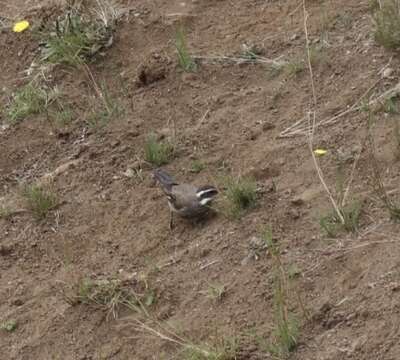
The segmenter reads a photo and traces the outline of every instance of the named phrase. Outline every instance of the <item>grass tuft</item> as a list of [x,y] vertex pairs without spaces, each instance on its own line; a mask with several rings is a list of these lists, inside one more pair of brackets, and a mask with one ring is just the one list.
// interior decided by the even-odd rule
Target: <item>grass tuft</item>
[[118,101],[112,97],[110,93],[104,84],[101,87],[101,103],[98,109],[92,111],[89,115],[87,119],[88,126],[94,129],[101,129],[105,127],[112,119],[119,118],[124,114],[124,109]]
[[291,352],[295,350],[297,346],[297,341],[299,333],[299,328],[297,319],[289,310],[289,300],[290,294],[289,281],[287,273],[281,259],[279,246],[273,241],[271,230],[266,229],[263,234],[263,238],[273,259],[274,263],[274,316],[276,327],[274,334],[274,341],[268,348],[269,352],[274,356],[281,358],[287,358]]
[[256,183],[253,179],[249,178],[245,178],[239,177],[235,178],[231,177],[227,177],[224,181],[224,184],[226,188],[225,194],[227,199],[228,214],[235,218],[239,218],[245,210],[249,209],[255,206],[257,201],[257,188]]
[[233,360],[237,359],[238,346],[235,338],[221,338],[218,344],[211,346],[207,344],[198,346],[198,345],[195,346],[188,344],[183,351],[182,356],[182,360]]
[[141,294],[134,293],[131,284],[117,279],[94,280],[86,278],[82,278],[69,289],[63,289],[62,293],[66,301],[72,305],[82,304],[91,305],[96,305],[106,309],[108,314],[112,314],[114,318],[118,317],[119,310],[124,307],[138,312],[147,314],[146,308],[152,305],[155,300],[155,294],[145,285]]
[[205,169],[206,165],[202,161],[198,160],[193,160],[190,167],[190,172],[195,173],[200,173],[201,171]]
[[226,286],[222,284],[210,284],[207,290],[202,292],[204,293],[209,299],[217,301],[221,301],[222,299],[226,294]]
[[377,8],[374,14],[375,30],[374,35],[376,42],[388,49],[398,49],[400,46],[400,5],[398,0],[381,0],[378,4]]
[[383,182],[379,162],[376,156],[376,147],[374,139],[372,133],[372,115],[370,111],[369,118],[367,123],[368,129],[367,142],[369,150],[370,162],[372,169],[372,177],[374,184],[375,191],[378,196],[387,210],[392,220],[399,221],[400,219],[400,206],[396,202],[392,200],[385,188]]
[[58,203],[56,195],[48,190],[38,185],[29,185],[24,188],[22,193],[27,203],[29,209],[37,220],[41,220],[45,218],[51,210],[55,208]]
[[10,333],[15,331],[16,330],[18,325],[16,321],[14,320],[11,320],[4,322],[0,324],[0,329]]
[[341,207],[340,210],[344,220],[343,224],[335,211],[325,216],[322,216],[319,221],[321,229],[330,237],[336,237],[340,231],[344,230],[348,232],[356,233],[359,227],[359,223],[362,207],[362,203],[355,201],[345,207]]
[[156,135],[152,134],[148,136],[148,137],[144,146],[145,156],[145,160],[154,165],[159,166],[167,164],[172,158],[174,153],[174,145],[167,141],[162,142],[157,140]]
[[103,8],[100,1],[98,1],[99,8],[90,15],[86,16],[80,11],[79,7],[75,7],[64,14],[57,19],[52,29],[41,33],[44,45],[42,51],[42,61],[54,64],[62,64],[77,67],[86,63],[103,48],[111,45],[113,29],[117,20],[117,16],[108,16],[112,13],[101,11]]
[[187,72],[193,72],[197,70],[197,65],[189,53],[187,49],[186,40],[184,32],[182,28],[181,28],[176,31],[175,45],[178,53],[178,57],[179,63],[183,70]]
[[0,219],[5,219],[9,218],[12,214],[12,209],[4,205],[0,205]]
[[14,96],[7,112],[7,116],[9,120],[13,124],[28,117],[28,116],[41,113],[45,111],[47,103],[47,96],[46,91],[32,83],[30,83],[17,90]]
[[296,76],[303,72],[305,68],[305,63],[303,60],[299,60],[295,59],[286,63],[284,67],[285,69],[285,71],[288,75],[290,77]]

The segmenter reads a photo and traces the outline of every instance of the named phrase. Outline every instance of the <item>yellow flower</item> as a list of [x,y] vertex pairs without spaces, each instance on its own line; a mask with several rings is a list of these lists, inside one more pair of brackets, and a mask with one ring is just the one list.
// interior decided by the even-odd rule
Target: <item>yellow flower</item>
[[326,154],[327,152],[327,150],[323,149],[316,149],[315,151],[314,149],[314,154],[318,156],[322,156]]
[[30,25],[28,21],[24,20],[23,20],[14,24],[13,29],[13,31],[18,33],[21,32],[25,31],[29,26]]

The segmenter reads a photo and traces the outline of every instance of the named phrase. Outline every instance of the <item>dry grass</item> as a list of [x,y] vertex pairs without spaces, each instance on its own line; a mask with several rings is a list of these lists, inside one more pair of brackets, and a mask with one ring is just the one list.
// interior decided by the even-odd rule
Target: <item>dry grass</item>
[[380,44],[386,48],[391,49],[398,49],[400,46],[400,4],[398,0],[380,0],[374,14],[375,29],[374,36],[376,41]]
[[149,289],[147,285],[143,283],[139,284],[141,289],[140,293],[134,291],[132,286],[133,282],[128,283],[117,279],[110,279],[94,280],[87,278],[81,278],[75,283],[68,286],[65,284],[61,291],[64,298],[69,304],[74,305],[80,304],[93,305],[106,309],[108,314],[117,319],[120,309],[124,307],[139,313],[143,313],[147,314],[147,308],[151,306],[155,300],[154,292]]
[[28,208],[32,213],[36,220],[41,220],[45,218],[51,210],[55,208],[59,204],[56,195],[50,190],[43,187],[39,185],[34,184],[32,185],[28,185],[23,188],[22,194],[25,199]]

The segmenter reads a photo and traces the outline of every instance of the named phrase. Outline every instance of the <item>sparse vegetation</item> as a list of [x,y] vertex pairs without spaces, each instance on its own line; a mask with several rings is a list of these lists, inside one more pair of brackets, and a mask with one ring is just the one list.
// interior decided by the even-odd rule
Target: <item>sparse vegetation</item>
[[126,282],[116,279],[93,280],[88,278],[83,278],[69,288],[61,290],[66,301],[72,305],[82,304],[91,305],[96,305],[105,308],[114,318],[118,318],[118,312],[122,306],[140,313],[147,313],[147,307],[151,306],[155,300],[155,294],[148,288],[146,283],[142,288],[142,293],[138,294],[134,292],[132,286]]
[[398,114],[397,97],[390,97],[386,99],[385,99],[383,103],[383,110],[385,113],[393,115],[394,114]]
[[211,346],[207,344],[203,345],[197,345],[195,346],[191,345],[187,345],[184,350],[182,354],[182,359],[185,360],[235,360],[237,355],[237,344],[235,339],[222,338],[217,345]]
[[96,105],[96,109],[91,112],[87,118],[87,122],[90,127],[94,129],[101,129],[106,126],[109,122],[122,116],[124,112],[124,110],[121,105],[118,101],[112,98],[109,92],[103,84],[101,94],[101,103]]
[[267,69],[267,74],[269,79],[272,79],[277,77],[282,73],[285,68],[285,64],[271,64]]
[[320,45],[314,45],[310,47],[310,61],[312,66],[316,66],[320,64],[324,64],[327,60],[327,54],[326,54],[324,46]]
[[297,318],[289,311],[290,290],[288,285],[289,280],[285,269],[280,257],[280,252],[279,247],[274,241],[270,230],[266,229],[263,234],[263,238],[274,261],[274,316],[276,327],[274,334],[274,339],[272,343],[268,348],[269,352],[274,356],[281,358],[287,358],[290,353],[294,351],[297,345],[298,333],[299,332]]
[[57,198],[55,194],[49,190],[41,186],[33,184],[35,185],[31,185],[25,186],[22,193],[26,201],[28,209],[32,212],[33,216],[38,220],[44,219],[50,211],[56,207],[58,203]]
[[378,2],[378,4],[371,5],[371,8],[376,8],[374,15],[375,27],[375,31],[374,35],[375,39],[378,43],[386,48],[391,49],[398,49],[400,46],[400,3],[396,0],[383,0]]
[[395,155],[397,159],[400,159],[400,122],[399,124],[400,119],[396,118],[394,120],[394,133],[396,144],[396,146]]
[[296,76],[302,72],[305,68],[305,64],[303,60],[293,59],[285,64],[284,68],[289,77]]
[[144,146],[145,156],[145,160],[154,165],[159,166],[167,164],[173,156],[174,150],[174,145],[167,141],[158,141],[156,135],[152,134],[148,136],[148,137],[146,142]]
[[0,324],[0,329],[10,333],[15,331],[16,330],[18,325],[16,321],[14,320],[11,320],[4,322]]
[[198,160],[193,160],[190,167],[190,172],[195,173],[199,173],[203,170],[204,170],[206,166],[205,165],[202,161]]
[[253,179],[249,178],[237,177],[238,178],[230,177],[226,177],[223,182],[226,189],[225,194],[228,202],[227,205],[227,210],[229,215],[235,218],[240,217],[244,210],[254,207],[257,201],[257,187],[256,183]]
[[222,284],[209,284],[208,288],[207,290],[203,292],[208,298],[216,301],[220,301],[224,296],[226,293],[226,286]]
[[28,116],[41,113],[45,111],[47,106],[48,98],[46,91],[41,88],[33,83],[30,83],[17,90],[7,111],[7,116],[10,122],[11,123],[15,123],[26,118]]
[[367,142],[369,150],[370,162],[373,172],[372,171],[375,191],[378,196],[381,200],[390,215],[391,219],[398,221],[400,220],[400,206],[392,200],[386,190],[382,180],[381,171],[378,160],[376,156],[376,150],[375,143],[372,132],[372,115],[370,111],[367,124],[368,128]]
[[12,210],[6,206],[4,205],[0,205],[0,219],[5,219],[11,216],[12,212]]
[[352,232],[354,233],[358,231],[360,218],[362,211],[362,202],[354,199],[348,199],[348,196],[355,169],[355,161],[349,181],[346,187],[345,180],[345,163],[340,159],[337,160],[336,175],[336,195],[334,201],[337,207],[328,212],[328,214],[320,216],[319,219],[320,228],[330,237],[336,237],[341,231]]
[[193,72],[197,70],[197,65],[196,63],[189,53],[187,48],[185,35],[183,29],[179,28],[176,33],[175,44],[178,53],[178,57],[179,63],[183,70],[187,72]]
[[60,127],[63,127],[71,123],[74,118],[75,115],[73,111],[70,107],[64,107],[52,113],[54,118],[55,124]]
[[348,232],[355,232],[358,230],[360,217],[362,208],[361,203],[356,201],[354,201],[348,205],[344,207],[340,207],[340,211],[344,219],[344,223],[342,223],[337,213],[333,211],[329,214],[325,216],[320,217],[319,222],[322,230],[330,237],[336,237],[340,231],[344,230]]
[[98,2],[99,8],[94,10],[91,14],[83,14],[79,6],[72,7],[68,12],[57,18],[53,28],[42,32],[42,37],[44,45],[42,49],[42,61],[57,64],[63,64],[76,67],[80,66],[88,61],[103,48],[111,45],[113,40],[112,33],[119,14],[118,12],[104,11],[112,5],[100,6],[102,2]]

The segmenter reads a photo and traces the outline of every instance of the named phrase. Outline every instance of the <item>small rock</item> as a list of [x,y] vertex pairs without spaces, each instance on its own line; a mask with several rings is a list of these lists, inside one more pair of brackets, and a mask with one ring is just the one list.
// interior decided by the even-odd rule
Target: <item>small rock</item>
[[391,291],[395,292],[400,290],[400,283],[398,282],[393,282],[389,284],[389,287]]
[[294,220],[295,220],[299,219],[301,214],[300,213],[297,209],[290,209],[288,214],[289,214],[290,217]]
[[295,196],[291,201],[292,204],[298,206],[304,205],[305,201],[301,197],[297,196]]
[[383,71],[382,76],[384,78],[390,78],[392,75],[394,71],[394,69],[392,68],[387,68]]
[[275,125],[269,122],[265,122],[264,124],[263,122],[262,129],[264,132],[267,131],[271,130],[275,128]]
[[257,130],[253,129],[246,129],[245,132],[245,138],[246,140],[250,140],[252,141],[257,139],[259,135],[259,132]]
[[128,169],[124,172],[123,173],[124,176],[128,178],[133,178],[135,175],[135,173],[133,169],[131,168],[126,168]]
[[113,140],[111,143],[111,147],[114,148],[120,145],[120,140]]
[[274,164],[269,164],[271,165],[263,166],[253,166],[249,168],[245,175],[249,177],[253,178],[258,181],[267,179],[277,177],[280,175],[280,170],[278,165]]
[[13,247],[10,245],[1,245],[0,248],[0,256],[6,256],[11,254],[13,250]]
[[0,124],[0,134],[4,132],[11,127],[9,126],[11,125],[6,124],[2,124],[1,126]]
[[292,204],[298,205],[302,205],[309,202],[320,195],[322,191],[323,190],[319,187],[320,188],[311,188],[307,189],[301,194],[297,196],[293,197],[292,201],[291,199]]
[[131,137],[136,137],[140,135],[139,131],[137,130],[129,130],[126,134],[126,136]]
[[259,237],[254,236],[250,239],[249,243],[251,248],[256,249],[261,249],[267,246],[264,241],[264,240]]
[[162,140],[166,138],[171,137],[172,133],[171,129],[169,128],[162,128],[164,129],[160,129],[157,133],[157,138],[158,140]]
[[145,161],[141,160],[136,160],[128,165],[127,167],[129,170],[129,168],[133,170],[138,170],[143,169],[146,165],[147,163]]
[[24,302],[21,298],[16,298],[11,301],[11,305],[16,306],[21,306],[25,303]]

